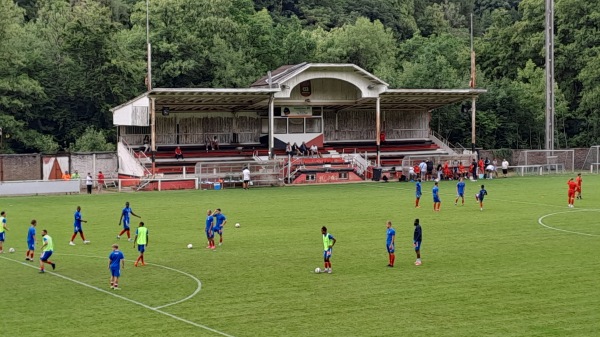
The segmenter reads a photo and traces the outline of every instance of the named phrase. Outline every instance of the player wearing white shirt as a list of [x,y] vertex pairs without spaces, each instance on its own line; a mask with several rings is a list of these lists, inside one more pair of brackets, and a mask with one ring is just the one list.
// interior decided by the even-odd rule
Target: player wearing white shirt
[[247,190],[249,189],[250,175],[250,169],[249,171],[248,167],[244,167],[243,172],[242,170],[243,180],[243,187],[246,191]]

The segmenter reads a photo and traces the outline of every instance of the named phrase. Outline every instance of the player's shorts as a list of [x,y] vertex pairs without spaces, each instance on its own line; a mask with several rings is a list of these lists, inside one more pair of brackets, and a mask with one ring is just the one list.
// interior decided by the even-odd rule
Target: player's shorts
[[119,277],[121,276],[120,269],[120,268],[116,267],[118,268],[112,268],[111,266],[110,270],[111,272],[111,276],[115,277]]
[[326,250],[324,250],[323,255],[323,257],[325,260],[331,257],[332,253],[332,249],[330,248]]
[[569,190],[568,192],[568,196],[570,197],[574,197],[575,195],[575,191],[573,191]]
[[143,243],[142,245],[138,244],[138,250],[140,253],[144,253],[145,251],[145,246]]
[[5,232],[1,232],[0,235],[0,242],[4,242],[5,240]]
[[459,197],[463,198],[464,197],[464,193],[459,193],[458,192],[457,197]]
[[433,201],[434,203],[438,203],[441,202],[440,198],[438,197],[433,197]]
[[395,251],[395,244],[390,244],[392,245],[386,244],[386,248],[388,253],[394,253]]
[[27,242],[28,250],[35,250],[35,242]]
[[484,198],[485,195],[478,195],[477,199],[481,202],[483,202]]
[[250,181],[251,180],[243,180],[244,183],[248,184]]
[[40,259],[40,260],[44,262],[48,260],[53,253],[53,251],[44,251],[41,256]]
[[83,233],[82,227],[80,225],[79,227],[75,226],[74,229],[74,233]]
[[214,238],[214,234],[217,233],[220,235],[222,235],[223,229],[222,227],[213,227],[212,233],[213,231],[213,236]]
[[427,169],[427,173],[428,175],[432,175],[433,169]]
[[577,192],[581,193],[581,187],[579,187],[576,189],[576,193]]
[[205,232],[208,239],[210,239],[214,238],[214,233],[212,229],[211,228],[207,228],[206,230],[205,228]]
[[420,249],[421,245],[421,241],[414,241],[414,247],[415,251],[421,250]]
[[508,173],[508,169],[502,169],[503,174],[506,175]]
[[420,193],[416,193],[416,198],[421,198],[422,194]]
[[130,229],[129,224],[130,224],[130,220],[128,219],[126,220],[124,220],[123,223],[123,228],[126,230]]

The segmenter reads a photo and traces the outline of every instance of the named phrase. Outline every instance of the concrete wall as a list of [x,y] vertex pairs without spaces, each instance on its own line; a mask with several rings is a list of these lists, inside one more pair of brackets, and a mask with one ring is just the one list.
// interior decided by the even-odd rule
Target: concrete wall
[[10,155],[0,155],[0,181],[38,180],[42,180],[42,173],[41,156],[38,154],[12,154]]
[[[43,175],[43,156],[39,154],[22,154],[16,155],[13,154],[9,155],[0,155],[0,181],[40,180],[48,179]],[[95,179],[99,170],[105,173],[117,173],[117,156],[116,152],[104,152],[102,153],[78,153],[59,155],[65,163],[60,166],[61,170],[67,170],[70,172],[78,171],[82,179],[85,179],[86,173],[90,172]],[[46,156],[46,161],[50,161],[54,156]]]

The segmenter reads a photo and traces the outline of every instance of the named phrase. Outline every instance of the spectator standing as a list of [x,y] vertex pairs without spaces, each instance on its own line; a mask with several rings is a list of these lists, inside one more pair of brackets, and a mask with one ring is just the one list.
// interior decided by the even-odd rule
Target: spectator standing
[[75,170],[75,171],[70,177],[70,179],[75,180],[77,180],[81,178],[77,170]]
[[242,173],[243,177],[243,189],[247,190],[249,189],[250,175],[250,171],[246,165],[243,169]]
[[97,186],[98,192],[101,192],[104,184],[105,182],[105,177],[101,170],[99,172],[97,178]]
[[507,177],[509,162],[505,159],[503,159],[502,164],[502,172],[505,179]]
[[92,194],[93,180],[91,173],[87,173],[86,180],[86,184],[87,192],[88,194]]

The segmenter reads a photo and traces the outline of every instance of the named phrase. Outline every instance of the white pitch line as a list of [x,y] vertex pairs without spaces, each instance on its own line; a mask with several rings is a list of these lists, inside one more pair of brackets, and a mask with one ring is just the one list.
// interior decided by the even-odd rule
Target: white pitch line
[[576,212],[587,211],[599,211],[597,210],[591,210],[582,209],[578,210],[574,210],[558,212],[547,214],[543,216],[542,216],[538,219],[538,223],[545,228],[554,230],[573,234],[589,236],[596,237],[600,237],[600,235],[594,234],[584,233],[575,231],[571,231],[553,227],[547,225],[543,223],[543,219],[547,217],[559,214]]
[[[196,290],[190,295],[178,301],[159,306],[153,308],[155,309],[159,309],[174,305],[181,303],[190,299],[200,292],[202,285],[200,280],[194,276],[190,274],[180,270],[162,265],[157,264],[153,263],[147,263],[148,265],[152,265],[179,273],[189,277],[196,281],[197,285]],[[105,258],[103,257],[95,256],[91,255],[73,254],[59,254],[57,255],[68,256],[86,257],[93,258]],[[134,262],[130,260],[126,260],[126,261]]]
[[[46,271],[46,273],[75,283],[121,299],[137,305],[147,309],[164,315],[188,324],[205,330],[210,331],[223,336],[230,337],[234,337],[234,336],[217,330],[201,324],[193,322],[175,315],[169,313],[142,303],[103,289],[97,287],[74,279],[68,277],[57,273],[53,272]],[[6,257],[0,256],[0,258],[30,267],[31,268],[36,269],[38,268],[29,264],[11,259]]]

